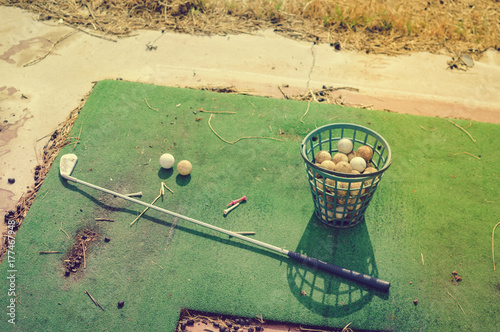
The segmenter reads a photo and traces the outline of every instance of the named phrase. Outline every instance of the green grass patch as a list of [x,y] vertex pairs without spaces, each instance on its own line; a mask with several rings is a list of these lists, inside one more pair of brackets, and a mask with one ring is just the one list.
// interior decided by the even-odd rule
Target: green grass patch
[[[72,143],[63,149],[40,189],[47,194],[35,200],[15,239],[16,327],[11,326],[5,314],[0,323],[0,330],[97,330],[174,331],[181,308],[266,319],[335,327],[349,326],[356,329],[415,330],[496,330],[500,280],[491,260],[491,232],[500,212],[498,187],[500,154],[492,138],[500,135],[499,125],[454,120],[476,139],[475,144],[463,131],[443,119],[315,104],[300,122],[308,103],[115,81],[102,81],[96,85],[74,126],[71,136],[81,136],[74,152]],[[366,221],[352,229],[329,229],[316,219],[305,168],[299,152],[301,141],[315,127],[330,123],[335,116],[335,121],[359,124],[379,132],[392,147],[393,164],[385,174],[366,213]],[[256,231],[256,239],[392,282],[388,295],[296,263],[278,254],[150,209],[132,228],[130,224],[143,207],[86,187],[59,179],[59,157],[72,151],[80,157],[72,176],[121,193],[144,192],[143,201],[151,203],[158,194],[163,180],[172,190],[154,205],[233,231]],[[64,259],[74,243],[74,237],[84,229],[93,229],[99,237],[86,253],[86,267],[70,277],[64,277]],[[187,158],[193,165],[193,173],[186,178],[173,171],[161,170],[157,159],[167,151],[179,161]],[[245,136],[271,137],[277,139],[245,139],[231,145],[224,142],[208,127],[209,114],[198,109],[209,111],[231,111],[237,114],[212,114],[211,128],[229,142]],[[224,217],[222,211],[229,202],[246,194],[249,200]],[[5,258],[0,268],[5,291],[9,267]],[[450,281],[454,269],[464,280],[457,284]],[[11,298],[2,290],[1,304],[5,309]],[[97,308],[84,291],[88,291],[104,309]],[[57,250],[64,254],[40,255],[45,250]],[[116,220],[112,222],[94,220],[102,217]],[[125,301],[124,308],[117,308],[118,301]],[[465,315],[451,295],[461,304]]]

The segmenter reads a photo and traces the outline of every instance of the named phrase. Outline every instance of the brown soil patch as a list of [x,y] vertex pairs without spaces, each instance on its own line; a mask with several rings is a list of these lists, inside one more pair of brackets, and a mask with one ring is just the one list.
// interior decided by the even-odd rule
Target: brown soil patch
[[72,274],[76,274],[83,269],[86,268],[88,253],[90,248],[93,243],[97,241],[99,237],[98,233],[91,229],[84,229],[75,236],[75,242],[67,256],[64,262],[65,271],[64,276],[69,278]]
[[260,317],[251,318],[217,314],[191,310],[186,309],[182,309],[176,332],[257,332],[261,331],[272,332],[361,332],[366,330],[358,330],[352,329],[348,326],[341,328],[332,328],[286,323],[271,321],[267,321]]

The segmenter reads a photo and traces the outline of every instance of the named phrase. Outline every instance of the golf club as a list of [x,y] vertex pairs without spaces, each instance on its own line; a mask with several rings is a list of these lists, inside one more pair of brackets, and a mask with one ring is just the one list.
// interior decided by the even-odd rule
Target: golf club
[[65,179],[121,198],[150,208],[158,211],[199,225],[257,245],[282,254],[286,255],[290,258],[306,265],[314,267],[353,281],[369,286],[384,292],[388,291],[390,287],[390,282],[373,277],[340,267],[302,254],[287,250],[244,236],[240,234],[223,229],[194,219],[150,204],[138,200],[86,182],[76,178],[71,175],[77,162],[78,158],[75,154],[66,154],[61,157],[60,164],[60,175]]

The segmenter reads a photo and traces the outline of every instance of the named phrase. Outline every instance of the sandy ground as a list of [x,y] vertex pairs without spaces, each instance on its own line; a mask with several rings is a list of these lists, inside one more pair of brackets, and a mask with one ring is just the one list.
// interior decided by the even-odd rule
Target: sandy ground
[[359,91],[338,90],[345,103],[368,106],[376,109],[404,113],[467,119],[500,124],[500,53],[489,50],[466,71],[449,70],[447,64],[452,55],[420,53],[395,57],[336,51],[329,45],[319,45],[287,39],[267,30],[251,35],[247,34],[224,36],[195,36],[156,31],[140,31],[127,38],[110,40],[96,37],[69,27],[60,22],[43,23],[35,21],[30,13],[12,7],[0,7],[0,150],[0,213],[4,214],[15,207],[20,197],[34,182],[34,169],[41,159],[42,149],[54,131],[82,101],[95,82],[104,79],[120,79],[169,86],[233,86],[240,91],[255,95],[283,98],[283,92],[288,95],[304,94],[310,89],[318,89],[324,86],[355,88]]

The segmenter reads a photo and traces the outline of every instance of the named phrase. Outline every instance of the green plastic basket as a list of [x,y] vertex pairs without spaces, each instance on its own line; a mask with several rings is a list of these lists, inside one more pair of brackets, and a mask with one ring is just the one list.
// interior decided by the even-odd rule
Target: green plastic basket
[[[301,154],[304,159],[312,196],[315,208],[315,213],[319,220],[330,227],[345,228],[355,226],[364,220],[364,214],[384,173],[391,164],[391,150],[389,145],[383,137],[371,129],[353,124],[339,123],[326,125],[316,129],[308,134],[304,139],[301,146]],[[337,143],[341,138],[349,138],[353,142],[354,150],[363,145],[369,145],[373,151],[373,156],[369,164],[378,171],[368,174],[351,174],[341,173],[325,169],[315,163],[315,155],[322,150],[326,150],[332,155],[338,152]]]

